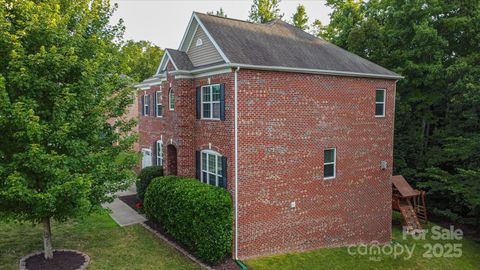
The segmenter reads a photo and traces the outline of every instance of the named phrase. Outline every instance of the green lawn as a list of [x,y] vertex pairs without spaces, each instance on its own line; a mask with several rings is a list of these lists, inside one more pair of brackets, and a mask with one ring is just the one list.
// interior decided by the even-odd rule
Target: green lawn
[[[87,218],[62,224],[54,223],[52,228],[54,248],[65,248],[78,250],[87,253],[92,260],[89,270],[126,269],[130,270],[139,269],[201,269],[197,265],[181,254],[167,245],[141,226],[137,225],[121,228],[113,221],[107,213],[98,213]],[[31,252],[42,249],[42,227],[26,224],[6,223],[0,222],[0,270],[18,269],[19,258]]]
[[[300,253],[293,253],[267,257],[258,258],[246,261],[247,265],[256,270],[300,269],[304,270],[313,269],[326,269],[330,270],[337,269],[429,269],[457,269],[461,270],[474,269],[480,269],[480,244],[464,238],[461,240],[435,240],[431,239],[431,234],[426,233],[426,240],[417,240],[410,238],[403,240],[402,233],[400,224],[393,227],[393,239],[398,243],[391,246],[400,245],[407,245],[410,249],[414,246],[413,254],[409,260],[406,253],[396,258],[392,255],[388,256],[350,255],[347,248],[329,248],[321,249]],[[462,255],[458,258],[447,258],[441,257],[425,258],[423,255],[428,251],[424,245],[430,244],[437,244],[435,253],[430,254],[439,256],[446,253],[453,246],[449,244],[461,244]],[[395,215],[396,223],[398,223],[399,216]],[[429,224],[427,228],[430,229],[433,224]],[[357,249],[350,249],[356,252]]]

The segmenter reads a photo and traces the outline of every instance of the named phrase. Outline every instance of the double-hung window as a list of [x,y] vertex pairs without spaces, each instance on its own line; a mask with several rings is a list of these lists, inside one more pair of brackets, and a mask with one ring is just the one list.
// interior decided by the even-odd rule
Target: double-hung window
[[169,109],[170,111],[174,111],[175,104],[174,103],[174,98],[175,100],[174,94],[174,90],[175,89],[171,88],[169,90]]
[[158,117],[162,117],[162,107],[163,109],[162,102],[162,93],[161,91],[157,91],[156,93],[155,91],[155,116]]
[[334,148],[324,149],[324,179],[332,179],[336,177],[336,149]]
[[156,141],[156,145],[155,149],[156,151],[155,155],[156,161],[155,159],[155,164],[159,166],[163,166],[163,141],[159,140],[160,141]]
[[385,89],[377,89],[376,92],[376,99],[375,116],[378,117],[384,117],[385,115]]
[[207,150],[201,151],[201,180],[202,182],[217,186],[223,186],[222,157],[221,155],[213,151]]
[[201,107],[202,105],[201,113],[203,119],[215,119],[220,120],[221,102],[220,88],[220,84],[216,84],[214,85],[208,85],[202,87],[201,100]]
[[143,109],[143,115],[145,116],[149,115],[150,107],[150,99],[149,95],[145,94],[143,97],[143,103],[142,101],[143,106],[142,111]]

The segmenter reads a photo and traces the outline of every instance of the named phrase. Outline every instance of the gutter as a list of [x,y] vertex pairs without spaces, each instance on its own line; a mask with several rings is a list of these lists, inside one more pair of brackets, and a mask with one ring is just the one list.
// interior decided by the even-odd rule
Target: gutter
[[386,75],[370,73],[364,73],[343,71],[325,70],[320,69],[298,68],[293,67],[273,66],[254,65],[234,63],[226,63],[218,65],[198,69],[188,70],[180,70],[172,71],[171,74],[176,75],[189,75],[191,76],[200,75],[203,73],[217,70],[221,69],[232,68],[240,68],[258,70],[277,71],[299,73],[314,74],[318,74],[338,76],[360,77],[365,78],[393,79],[398,80],[405,78],[400,75],[396,74],[392,75]]
[[238,73],[241,67],[237,67],[234,72],[234,163],[235,163],[234,182],[235,187],[234,194],[234,202],[235,206],[234,207],[235,211],[234,215],[235,223],[235,237],[234,256],[236,261],[238,261]]

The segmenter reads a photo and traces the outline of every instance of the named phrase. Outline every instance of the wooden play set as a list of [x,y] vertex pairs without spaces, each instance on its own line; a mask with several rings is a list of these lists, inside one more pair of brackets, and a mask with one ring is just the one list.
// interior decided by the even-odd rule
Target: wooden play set
[[408,183],[403,176],[397,175],[392,177],[392,186],[393,190],[392,197],[392,204],[393,210],[399,211],[403,215],[404,222],[408,232],[414,234],[423,232],[422,228],[421,223],[427,223],[427,211],[425,201],[425,191],[420,191],[412,188]]

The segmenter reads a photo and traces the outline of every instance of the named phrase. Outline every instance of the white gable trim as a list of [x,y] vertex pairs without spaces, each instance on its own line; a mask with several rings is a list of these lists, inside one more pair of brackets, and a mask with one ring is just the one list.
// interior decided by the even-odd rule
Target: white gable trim
[[[191,46],[193,38],[194,35],[199,26],[200,26],[214,46],[222,58],[225,62],[226,63],[230,63],[230,61],[229,60],[216,42],[206,28],[198,17],[194,11],[190,20],[186,31],[185,32],[179,47],[180,52],[181,51],[187,51],[190,46]],[[190,32],[192,25],[195,21],[197,24],[189,39],[188,41],[187,39],[188,33]],[[184,47],[185,44],[188,43],[188,47]]]
[[170,54],[169,54],[167,49],[165,49],[164,54],[161,61],[159,66],[156,72],[156,74],[160,74],[159,73],[162,69],[162,67],[166,66],[169,60],[171,61],[173,65],[176,70],[179,70],[177,66],[173,60],[173,59]]

